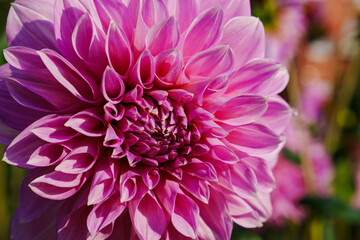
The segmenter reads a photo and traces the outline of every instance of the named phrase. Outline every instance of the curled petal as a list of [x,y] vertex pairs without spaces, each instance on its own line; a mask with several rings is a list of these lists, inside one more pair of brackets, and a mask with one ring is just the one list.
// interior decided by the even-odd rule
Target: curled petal
[[101,111],[100,111],[96,108],[92,108],[85,110],[78,113],[72,116],[64,125],[64,126],[69,127],[81,133],[86,136],[95,137],[103,136],[105,133],[105,124],[101,117],[102,115]]
[[146,49],[139,57],[135,65],[134,66],[130,76],[126,84],[131,87],[136,87],[134,86],[139,85],[145,88],[151,88],[154,79],[155,71],[155,66],[154,59],[150,52]]
[[146,46],[152,54],[154,56],[165,50],[175,48],[179,41],[180,36],[179,29],[176,19],[173,17],[171,17],[153,26],[148,33],[145,40],[146,44]]
[[87,224],[89,231],[91,235],[95,235],[96,234],[110,224],[114,224],[116,220],[125,209],[126,208],[126,204],[125,203],[121,203],[120,204],[119,195],[115,193],[110,198],[103,202],[96,205],[95,206],[89,214],[87,218]]
[[102,92],[106,100],[114,104],[116,104],[120,102],[123,95],[125,91],[125,86],[123,81],[121,77],[112,69],[108,67],[107,67],[103,75],[102,82]]
[[129,210],[133,225],[138,235],[143,239],[160,239],[166,229],[168,222],[166,216],[162,207],[156,198],[153,194],[149,192],[139,199],[135,199],[129,203]]
[[31,128],[31,132],[35,134],[36,136],[45,141],[53,143],[57,143],[64,142],[73,138],[78,135],[79,135],[78,132],[69,127],[66,127],[65,124],[69,119],[71,117],[67,116],[58,116],[52,115],[52,117],[45,120],[45,119],[42,120],[42,124],[32,129]]
[[38,53],[42,60],[45,65],[58,82],[64,86],[68,91],[78,98],[85,102],[91,103],[95,103],[99,101],[100,95],[100,90],[96,82],[88,77],[86,77],[82,74],[70,63],[64,58],[60,55],[55,52],[50,50],[45,49],[38,52]]
[[157,184],[158,184],[160,179],[160,175],[158,169],[154,168],[147,168],[141,172],[141,174],[143,181],[148,188],[151,189],[155,188]]
[[106,51],[109,62],[113,69],[115,69],[120,75],[124,75],[128,72],[131,67],[133,63],[133,56],[131,50],[130,44],[128,40],[124,31],[120,28],[113,22],[112,22],[109,27],[107,35],[106,44]]
[[93,72],[99,76],[103,71],[107,65],[107,61],[105,51],[105,35],[95,24],[89,14],[84,14],[78,21],[76,25],[72,34],[72,43],[75,51],[79,58],[81,58],[89,67]]
[[44,198],[56,200],[62,200],[70,197],[76,193],[81,187],[86,180],[82,174],[68,174],[60,172],[53,172],[42,176],[32,181],[29,185],[30,187],[35,193]]
[[67,155],[69,151],[61,145],[49,143],[41,146],[32,153],[27,163],[27,164],[38,167],[43,167],[50,166],[56,164],[60,161]]
[[223,74],[229,73],[232,69],[234,62],[234,55],[231,49],[227,46],[218,46],[213,48],[206,50],[195,55],[190,59],[185,67],[184,72],[187,77],[191,80],[191,76],[202,76],[211,78],[216,77]]
[[208,48],[218,39],[221,34],[221,28],[222,24],[223,14],[221,7],[214,7],[202,13],[196,18],[195,18],[193,22],[186,33],[184,41],[183,50],[183,56],[186,57],[191,56]]
[[193,239],[197,237],[199,214],[200,211],[198,206],[194,200],[184,194],[178,193],[176,197],[174,208],[173,212],[171,216],[171,221],[173,225],[178,231],[184,235]]
[[182,58],[180,52],[176,50],[169,49],[169,50],[164,51],[159,54],[155,57],[155,66],[156,64],[155,73],[156,73],[155,80],[155,85],[162,87],[166,87],[165,88],[173,86],[176,82],[179,76],[182,69]]

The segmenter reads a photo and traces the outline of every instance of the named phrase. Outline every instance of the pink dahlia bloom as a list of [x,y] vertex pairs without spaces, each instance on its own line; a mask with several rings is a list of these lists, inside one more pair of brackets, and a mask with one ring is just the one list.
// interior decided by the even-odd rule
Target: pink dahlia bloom
[[30,170],[21,187],[20,204],[13,221],[12,239],[230,239],[233,222],[245,227],[259,227],[271,215],[270,193],[274,187],[274,180],[267,160],[263,158],[279,148],[283,140],[281,135],[291,115],[288,105],[276,95],[287,85],[288,74],[284,67],[264,58],[265,47],[264,30],[258,19],[250,16],[249,1],[149,0],[41,0],[37,1],[19,0],[13,3],[8,19],[7,34],[9,45],[4,54],[9,63],[1,68],[1,127],[8,132],[1,132],[1,139],[7,146],[4,157],[5,162]]

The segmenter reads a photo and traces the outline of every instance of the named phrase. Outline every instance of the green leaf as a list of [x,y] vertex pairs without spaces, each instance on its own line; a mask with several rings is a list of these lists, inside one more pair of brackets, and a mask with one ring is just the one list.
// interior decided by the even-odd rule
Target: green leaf
[[284,157],[285,157],[289,160],[298,165],[302,164],[301,163],[301,159],[300,156],[296,154],[290,150],[286,148],[284,148],[282,154],[283,152]]
[[334,197],[325,198],[317,197],[310,197],[310,196],[301,200],[300,203],[310,208],[312,213],[317,216],[325,218],[340,219],[349,223],[360,223],[360,212],[353,209],[347,204],[338,199]]

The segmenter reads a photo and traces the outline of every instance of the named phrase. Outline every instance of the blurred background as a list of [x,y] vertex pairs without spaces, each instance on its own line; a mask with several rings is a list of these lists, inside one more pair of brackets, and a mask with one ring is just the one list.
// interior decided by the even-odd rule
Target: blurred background
[[[244,229],[234,225],[233,240],[263,240],[267,239],[282,240],[351,240],[360,239],[360,88],[360,0],[251,0],[253,15],[260,18],[264,24],[267,40],[267,56],[280,62],[288,67],[290,74],[289,85],[282,95],[290,103],[294,110],[294,117],[286,132],[287,142],[274,169],[274,176],[277,181],[277,189],[272,193],[273,217],[260,229]],[[17,207],[19,185],[26,172],[0,161],[0,239],[9,239],[11,219]],[[0,0],[0,50],[7,47],[5,33],[6,19],[11,0]],[[0,51],[0,64],[6,63]]]

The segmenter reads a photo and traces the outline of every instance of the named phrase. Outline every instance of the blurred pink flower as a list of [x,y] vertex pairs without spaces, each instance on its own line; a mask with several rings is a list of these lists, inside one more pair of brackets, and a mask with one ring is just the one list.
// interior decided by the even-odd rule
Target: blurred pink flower
[[277,9],[276,10],[276,22],[274,28],[267,29],[266,34],[266,57],[274,59],[285,65],[289,65],[290,61],[294,58],[302,39],[305,35],[307,26],[305,13],[303,12],[302,5],[305,1],[291,1],[281,0],[276,2]]
[[[304,208],[298,202],[310,193],[323,197],[329,196],[332,191],[331,185],[334,175],[334,169],[329,155],[321,142],[312,138],[310,133],[302,127],[298,119],[294,118],[290,123],[286,131],[287,141],[285,147],[293,153],[300,156],[301,161],[309,161],[309,169],[305,170],[302,165],[294,163],[283,154],[279,156],[279,160],[273,171],[276,181],[276,189],[272,192],[271,196],[273,208],[273,214],[269,222],[282,227],[289,220],[296,223],[300,223],[306,215]],[[314,189],[307,188],[305,181],[305,177],[309,177]],[[310,175],[306,176],[305,171],[310,171]]]
[[301,99],[302,116],[304,117],[304,121],[310,124],[315,124],[320,122],[324,116],[324,107],[325,103],[329,100],[332,95],[332,89],[331,84],[327,81],[319,79],[312,79],[305,84],[302,89],[302,93],[303,97]]
[[145,0],[79,0],[42,0],[38,1],[18,0],[13,4],[9,14],[7,32],[9,47],[4,53],[9,65],[1,67],[1,105],[0,118],[6,129],[20,132],[14,139],[2,133],[3,144],[8,142],[3,161],[30,170],[21,187],[20,204],[13,221],[12,239],[230,239],[233,222],[245,227],[259,227],[271,215],[270,194],[274,187],[274,179],[268,162],[261,157],[276,151],[284,140],[281,136],[291,115],[288,105],[277,95],[287,84],[288,74],[285,68],[264,57],[265,44],[263,27],[258,19],[250,16],[249,1]]

